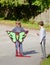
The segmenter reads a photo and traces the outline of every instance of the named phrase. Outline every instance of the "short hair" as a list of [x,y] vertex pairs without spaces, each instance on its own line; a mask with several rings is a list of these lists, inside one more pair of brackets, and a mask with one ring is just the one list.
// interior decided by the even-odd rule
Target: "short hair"
[[20,21],[16,21],[16,25],[17,23],[21,28],[21,22]]
[[21,24],[21,22],[20,21],[16,21],[16,24]]
[[44,24],[43,20],[42,22],[41,20],[39,23],[40,26],[43,26]]

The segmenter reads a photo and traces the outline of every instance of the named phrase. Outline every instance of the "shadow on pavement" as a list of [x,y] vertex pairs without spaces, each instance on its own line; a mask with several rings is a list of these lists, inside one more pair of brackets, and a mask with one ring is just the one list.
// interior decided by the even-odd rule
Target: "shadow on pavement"
[[29,51],[23,52],[24,55],[31,54],[37,54],[38,52],[34,50]]

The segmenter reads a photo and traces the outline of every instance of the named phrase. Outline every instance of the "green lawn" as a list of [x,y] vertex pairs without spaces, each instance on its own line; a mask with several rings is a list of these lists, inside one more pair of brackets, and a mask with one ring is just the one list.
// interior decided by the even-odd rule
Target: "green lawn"
[[[39,28],[37,23],[31,24],[33,23],[28,22],[24,23],[25,22],[21,22],[22,26],[26,27],[24,28],[34,29],[38,29]],[[15,25],[15,21],[7,20],[0,20],[0,24],[6,25],[13,26]]]
[[47,58],[43,60],[42,59],[41,65],[50,65],[50,53]]
[[46,58],[48,59],[42,61],[41,65],[50,65],[50,58]]
[[[39,27],[37,22],[33,23],[27,22],[26,23],[22,22],[22,26],[26,28],[33,29],[39,29]],[[7,20],[1,20],[0,18],[0,24],[4,25],[15,26],[15,21]],[[50,31],[50,26],[46,26],[48,27],[45,26],[45,27],[47,31]]]

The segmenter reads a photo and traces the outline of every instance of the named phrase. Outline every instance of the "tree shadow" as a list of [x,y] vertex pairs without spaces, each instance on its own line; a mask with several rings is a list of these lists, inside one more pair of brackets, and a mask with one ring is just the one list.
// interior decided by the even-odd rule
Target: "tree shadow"
[[38,52],[34,50],[30,50],[30,51],[23,52],[24,55],[33,54],[37,54]]

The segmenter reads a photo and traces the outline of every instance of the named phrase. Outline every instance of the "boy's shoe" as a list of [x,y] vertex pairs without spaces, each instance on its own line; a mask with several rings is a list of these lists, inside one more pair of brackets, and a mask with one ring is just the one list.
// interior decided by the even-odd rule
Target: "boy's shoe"
[[21,52],[20,55],[20,56],[24,56]]
[[18,50],[16,50],[16,56],[18,56]]

